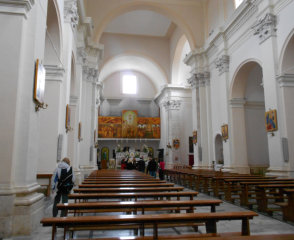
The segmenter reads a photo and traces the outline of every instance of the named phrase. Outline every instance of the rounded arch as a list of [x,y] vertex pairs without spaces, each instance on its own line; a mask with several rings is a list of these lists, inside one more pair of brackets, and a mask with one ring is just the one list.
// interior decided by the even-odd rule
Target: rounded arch
[[146,10],[153,11],[165,16],[170,19],[180,27],[183,31],[187,37],[189,43],[192,49],[196,48],[197,46],[196,42],[193,36],[192,31],[190,28],[180,16],[176,13],[169,9],[164,8],[163,6],[157,3],[151,2],[137,2],[133,1],[133,2],[128,3],[118,7],[109,12],[103,19],[97,27],[97,29],[94,34],[94,37],[95,41],[99,42],[102,34],[108,23],[112,20],[118,16],[131,11],[140,10]]
[[221,134],[218,133],[215,137],[215,164],[224,164],[223,147],[223,139],[221,135]]
[[261,64],[261,62],[257,59],[248,59],[239,64],[233,76],[230,86],[229,97],[230,99],[237,98],[244,98],[245,94],[246,86],[246,79],[247,79],[251,69],[252,69],[257,65],[259,65],[262,69]]
[[283,46],[281,54],[279,59],[279,68],[280,74],[290,73],[293,74],[294,72],[294,64],[293,66],[294,58],[294,28],[288,36]]
[[179,79],[183,78],[185,74],[185,72],[189,71],[189,67],[185,65],[183,61],[184,57],[187,53],[186,50],[189,49],[188,52],[192,50],[191,49],[186,37],[183,33],[182,35],[178,40],[176,48],[174,53],[172,65],[172,72],[171,81],[172,83],[176,83],[179,82]]
[[165,73],[158,63],[157,63],[152,59],[148,57],[137,54],[121,54],[110,59],[102,66],[101,71],[99,77],[99,82],[103,82],[106,79],[112,74],[119,71],[130,70],[136,71],[142,73],[150,79],[154,85],[157,92],[159,91],[161,86],[168,83],[166,74]]
[[48,1],[47,20],[47,27],[46,32],[44,61],[46,65],[60,65],[60,61],[62,50],[62,31],[60,18],[60,14],[57,1],[53,0],[54,1]]

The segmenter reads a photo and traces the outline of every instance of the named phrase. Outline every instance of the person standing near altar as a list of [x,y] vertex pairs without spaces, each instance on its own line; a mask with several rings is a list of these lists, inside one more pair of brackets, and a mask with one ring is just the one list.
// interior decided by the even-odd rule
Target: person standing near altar
[[154,158],[150,158],[150,161],[148,162],[147,171],[152,177],[156,178],[157,163],[156,162]]

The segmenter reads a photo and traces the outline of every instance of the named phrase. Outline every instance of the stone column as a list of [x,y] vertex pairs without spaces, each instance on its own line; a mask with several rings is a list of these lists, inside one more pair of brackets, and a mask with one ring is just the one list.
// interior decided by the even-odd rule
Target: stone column
[[[277,88],[276,81],[278,56],[277,51],[276,28],[276,16],[271,13],[266,13],[253,27],[254,33],[258,38],[260,45],[259,47],[261,51],[260,57],[262,62],[267,63],[262,66],[263,68],[263,82],[265,101],[265,107],[266,111],[273,109],[277,109],[277,114],[278,122],[283,113],[279,107],[278,101],[279,101]],[[275,134],[268,134],[268,139],[269,159],[270,165],[269,172],[275,174],[282,174],[287,168],[283,159],[283,154],[281,140],[281,130],[279,127],[278,130],[273,133]]]
[[293,125],[294,121],[294,111],[293,107],[294,99],[294,74],[284,74],[277,77],[277,79],[280,89],[280,96],[282,108],[282,112],[281,121],[283,121],[283,131],[281,135],[282,139],[283,153],[283,164],[285,171],[289,171],[289,176],[294,177],[294,171],[293,173],[294,165],[294,148],[290,146],[294,146],[294,129]]
[[198,81],[196,77],[197,76],[193,74],[187,81],[190,85],[192,89],[192,119],[193,131],[197,131],[197,143],[195,144],[193,144],[194,150],[194,164],[192,168],[195,169],[199,168],[201,166],[199,156],[199,149],[200,141],[201,141],[199,137],[200,131],[198,116],[199,116],[199,105],[198,107],[199,99],[199,94],[197,93],[199,89],[198,88]]
[[43,194],[37,193],[39,186],[36,181],[36,176],[40,150],[39,145],[40,129],[43,125],[40,121],[40,112],[36,112],[33,100],[34,72],[35,62],[38,57],[42,63],[44,53],[46,21],[47,1],[22,0],[16,1],[2,0],[0,6],[0,27],[1,31],[0,44],[0,70],[1,74],[0,103],[1,118],[0,125],[1,138],[0,143],[1,160],[0,177],[0,239],[7,238],[18,235],[29,235],[37,225],[38,226],[43,214]]
[[[219,56],[214,62],[219,74],[219,81],[224,82],[221,85],[222,88],[220,89],[219,90],[221,98],[222,108],[222,113],[219,117],[223,123],[224,124],[228,124],[228,136],[229,138],[225,141],[223,143],[224,165],[224,169],[227,170],[232,171],[231,167],[229,166],[237,165],[233,162],[237,161],[238,162],[237,156],[234,151],[235,151],[232,144],[234,140],[232,138],[231,140],[232,126],[232,120],[228,110],[229,99],[228,95],[229,87],[229,66],[230,60],[229,56],[224,54],[224,55]],[[221,126],[219,126],[219,131],[221,131]],[[248,169],[244,170],[247,171]],[[233,157],[235,156],[236,158]]]
[[179,125],[180,119],[179,113],[178,112],[180,108],[182,102],[178,99],[174,99],[170,97],[166,97],[163,101],[163,106],[166,112],[167,118],[166,117],[167,131],[167,137],[166,135],[167,141],[166,140],[167,144],[171,146],[166,148],[168,155],[167,162],[166,160],[167,167],[172,167],[174,164],[181,163],[182,159],[179,159],[178,149],[176,149],[172,146],[173,144],[173,139],[178,138],[180,129]]

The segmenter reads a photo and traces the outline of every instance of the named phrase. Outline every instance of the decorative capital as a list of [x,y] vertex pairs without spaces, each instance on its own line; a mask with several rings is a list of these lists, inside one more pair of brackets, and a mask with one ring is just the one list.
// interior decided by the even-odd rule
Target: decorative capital
[[163,105],[167,111],[170,110],[179,110],[181,105],[181,101],[180,100],[176,100],[166,99],[163,101]]
[[77,50],[78,59],[79,63],[85,65],[87,62],[87,53],[85,48],[83,47],[79,47]]
[[267,13],[264,18],[259,20],[257,24],[255,24],[252,28],[254,31],[254,35],[258,35],[258,37],[261,45],[261,43],[262,43],[269,38],[273,36],[275,36],[276,30],[276,16],[270,13]]
[[197,73],[192,75],[187,81],[191,86],[193,88],[195,88],[207,86],[210,84],[210,73],[208,72],[203,72],[201,73]]
[[230,59],[228,55],[222,55],[222,56],[216,59],[215,61],[215,65],[219,72],[219,76],[220,75],[225,72],[228,72],[229,70],[229,65]]
[[83,66],[83,73],[85,77],[84,80],[89,81],[87,82],[95,83],[95,85],[98,79],[98,70],[96,68],[92,68],[87,66]]
[[77,0],[66,0],[64,3],[64,17],[66,22],[71,23],[72,28],[75,29],[78,24],[79,20],[77,4]]

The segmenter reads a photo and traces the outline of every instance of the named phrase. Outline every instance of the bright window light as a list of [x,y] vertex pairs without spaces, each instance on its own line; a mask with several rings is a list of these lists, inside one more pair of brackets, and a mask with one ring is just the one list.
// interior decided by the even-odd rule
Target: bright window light
[[243,1],[244,0],[235,0],[235,8],[238,8],[239,6]]
[[129,75],[123,75],[122,82],[123,80],[123,88],[122,90],[123,94],[136,94],[137,92],[137,77],[135,75],[131,75],[127,74]]

